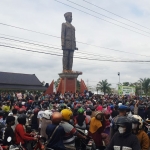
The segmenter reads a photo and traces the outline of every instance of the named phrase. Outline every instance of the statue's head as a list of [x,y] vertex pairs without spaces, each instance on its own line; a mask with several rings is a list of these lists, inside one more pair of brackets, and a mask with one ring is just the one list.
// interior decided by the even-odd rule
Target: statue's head
[[72,12],[68,12],[64,14],[64,16],[67,22],[71,23],[72,21]]

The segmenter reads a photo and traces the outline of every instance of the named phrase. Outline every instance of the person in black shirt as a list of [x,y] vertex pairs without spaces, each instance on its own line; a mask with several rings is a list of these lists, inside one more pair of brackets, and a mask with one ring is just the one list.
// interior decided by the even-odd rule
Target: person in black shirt
[[114,108],[114,109],[111,114],[112,118],[117,117],[115,116],[119,115],[118,107],[117,104]]
[[[11,116],[9,116],[6,118],[6,122],[7,126],[5,130],[4,139],[4,140],[3,144],[6,145],[10,145],[16,140],[14,139],[15,135],[13,129],[10,127],[13,126],[15,123],[15,117]],[[10,137],[11,137],[12,141],[11,139],[11,142],[7,142],[7,138]]]

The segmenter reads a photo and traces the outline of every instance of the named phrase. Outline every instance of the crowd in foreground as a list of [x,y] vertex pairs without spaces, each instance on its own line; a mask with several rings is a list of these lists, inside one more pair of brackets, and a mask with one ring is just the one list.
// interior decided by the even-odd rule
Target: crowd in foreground
[[[9,93],[1,93],[0,100],[0,129],[4,129],[4,132],[1,131],[2,147],[4,149],[8,149],[10,145],[17,145],[21,144],[25,149],[33,149],[31,142],[29,147],[29,141],[33,142],[33,141],[37,142],[38,138],[34,133],[41,135],[43,141],[45,141],[45,148],[41,145],[41,149],[52,149],[56,150],[79,149],[77,146],[76,139],[85,140],[90,145],[91,140],[88,141],[89,137],[93,140],[96,147],[95,149],[104,150],[149,150],[150,146],[150,140],[149,138],[150,134],[149,130],[150,116],[150,99],[147,97],[130,96],[104,95],[100,95],[94,94],[88,91],[83,92],[85,93],[76,93],[66,92],[65,94],[55,93],[48,95],[41,94],[23,93],[25,94],[19,92],[11,94]],[[88,131],[87,134],[82,134],[81,130],[84,131]],[[12,141],[8,141],[8,137],[11,137]],[[29,127],[31,127],[31,133]]]

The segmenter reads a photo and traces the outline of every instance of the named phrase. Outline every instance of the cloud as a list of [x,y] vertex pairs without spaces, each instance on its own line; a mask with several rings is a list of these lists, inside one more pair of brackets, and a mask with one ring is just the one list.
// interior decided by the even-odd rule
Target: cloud
[[[52,35],[59,36],[61,35],[61,26],[62,22],[65,22],[64,13],[69,11],[73,12],[73,20],[72,24],[76,27],[76,39],[79,41],[94,45],[97,45],[101,47],[95,47],[77,42],[78,52],[75,52],[75,56],[85,57],[99,59],[124,60],[149,60],[149,57],[145,57],[137,55],[125,53],[121,53],[116,51],[99,48],[102,47],[107,47],[113,49],[150,56],[149,45],[149,37],[147,37],[122,28],[114,25],[71,8],[63,5],[55,1],[43,0],[34,1],[26,0],[18,1],[20,0],[12,1],[6,0],[4,1],[0,1],[0,22],[9,24]],[[50,82],[54,79],[56,80],[59,76],[58,75],[62,70],[62,57],[50,55],[33,53],[24,51],[0,47],[0,64],[1,62],[0,71],[16,72],[36,74],[41,81]],[[74,63],[73,70],[82,71],[83,75],[79,76],[79,79],[88,80],[88,84],[94,86],[101,80],[108,79],[108,82],[113,83],[112,86],[115,87],[118,82],[118,77],[117,72],[121,72],[121,82],[129,81],[130,82],[135,82],[140,78],[148,77],[149,72],[149,63],[120,63],[74,59]],[[149,7],[149,1],[143,3],[142,0],[137,1],[133,0],[124,0],[120,1],[116,0],[113,1],[109,0],[100,0],[102,1],[93,0],[92,3],[126,18],[143,25],[149,28],[150,24],[149,17],[150,12]],[[8,27],[0,25],[0,34],[5,34],[18,37],[50,44],[55,45],[60,48],[61,44],[60,38],[56,38],[52,37]],[[75,2],[117,20],[141,29],[148,33],[142,33],[148,36],[150,31],[146,29],[111,14],[88,4],[80,0],[75,1]],[[103,19],[105,19],[111,22],[141,33],[141,32],[136,29],[132,28],[103,17],[93,12],[88,11],[78,6],[72,4],[65,0],[60,2],[62,2],[85,11]],[[6,42],[12,44],[17,44],[23,47],[30,47],[35,50],[39,47],[8,41],[0,39],[0,42]],[[62,50],[46,49],[47,50],[62,54]],[[80,52],[89,53],[87,54],[81,54]],[[45,50],[44,48],[40,47],[40,49]]]

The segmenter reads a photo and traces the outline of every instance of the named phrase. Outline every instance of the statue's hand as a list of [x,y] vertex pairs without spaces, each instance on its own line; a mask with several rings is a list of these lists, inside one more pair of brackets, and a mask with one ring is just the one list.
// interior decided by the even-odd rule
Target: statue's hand
[[66,47],[62,46],[62,50],[65,50],[65,48]]
[[75,49],[76,50],[78,50],[77,46]]

